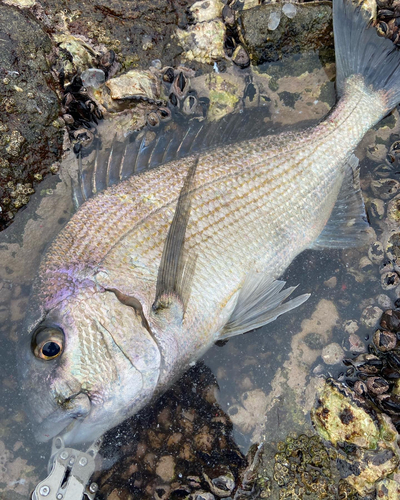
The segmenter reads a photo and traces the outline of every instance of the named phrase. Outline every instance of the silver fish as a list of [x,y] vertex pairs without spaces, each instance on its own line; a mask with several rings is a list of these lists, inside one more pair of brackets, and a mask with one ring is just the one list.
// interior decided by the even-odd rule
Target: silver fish
[[293,290],[277,279],[295,257],[306,248],[342,247],[362,244],[367,241],[368,231],[358,180],[357,160],[352,154],[367,130],[380,121],[400,100],[400,60],[389,40],[378,37],[374,28],[369,27],[364,8],[345,0],[334,0],[334,31],[336,43],[338,104],[321,124],[304,132],[262,137],[179,159],[134,176],[107,189],[84,203],[54,241],[43,258],[35,284],[23,331],[24,345],[19,347],[19,362],[23,385],[36,426],[38,439],[45,441],[62,432],[67,444],[93,440],[140,409],[168,387],[183,371],[215,342],[259,327],[303,303],[308,294],[284,302]]

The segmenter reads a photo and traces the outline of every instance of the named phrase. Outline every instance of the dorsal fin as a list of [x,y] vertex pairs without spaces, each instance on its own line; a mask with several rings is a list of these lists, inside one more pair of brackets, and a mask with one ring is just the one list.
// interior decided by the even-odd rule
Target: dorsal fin
[[360,178],[359,159],[353,154],[348,161],[341,189],[329,220],[320,235],[310,248],[314,249],[335,248],[337,249],[361,246],[370,242],[369,225],[365,211],[365,207],[360,186]]
[[[90,197],[112,185],[128,178],[147,169],[156,167],[168,162],[186,157],[193,154],[200,154],[209,150],[238,142],[242,140],[248,140],[273,133],[297,129],[301,126],[314,125],[316,121],[298,124],[294,127],[284,127],[272,122],[267,107],[247,109],[226,116],[217,122],[210,122],[198,117],[187,118],[178,113],[174,113],[171,121],[160,124],[159,128],[153,130],[146,126],[142,131],[130,133],[122,142],[115,137],[110,147],[104,147],[102,137],[102,129],[104,125],[98,124],[98,135],[88,148],[82,148],[79,170],[78,182],[73,183],[73,195],[75,204],[77,208]],[[94,157],[92,161],[85,160],[90,156]]]
[[196,260],[195,256],[189,257],[184,255],[184,245],[186,230],[190,215],[191,205],[191,192],[193,188],[196,169],[198,161],[198,156],[189,167],[188,172],[179,196],[174,216],[165,241],[157,279],[155,301],[153,305],[153,310],[157,312],[168,307],[173,303],[177,303],[182,309],[182,318],[188,299],[188,295],[190,292],[191,279],[193,275]]

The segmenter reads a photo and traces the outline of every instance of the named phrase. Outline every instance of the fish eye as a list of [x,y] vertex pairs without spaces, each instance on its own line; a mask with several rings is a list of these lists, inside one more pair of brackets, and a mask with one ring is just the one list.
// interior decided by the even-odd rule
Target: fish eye
[[64,347],[64,342],[65,338],[62,330],[54,327],[45,327],[37,330],[32,337],[32,347],[34,355],[39,359],[48,360],[54,359],[62,354]]

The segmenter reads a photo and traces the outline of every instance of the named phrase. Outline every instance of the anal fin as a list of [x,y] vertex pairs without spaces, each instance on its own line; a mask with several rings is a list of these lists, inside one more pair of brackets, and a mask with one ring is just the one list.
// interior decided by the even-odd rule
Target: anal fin
[[329,248],[338,249],[363,246],[365,244],[369,243],[370,233],[368,232],[369,226],[366,215],[364,202],[362,196],[360,185],[359,159],[353,154],[348,161],[346,168],[345,176],[337,200],[330,217],[325,227],[317,239],[310,248],[315,249],[320,249]]
[[284,281],[275,280],[263,274],[255,273],[250,273],[246,279],[242,288],[239,293],[238,301],[229,320],[223,329],[218,340],[223,340],[233,336],[248,332],[250,330],[258,328],[273,321],[279,316],[297,307],[303,303],[309,298],[310,294],[304,294],[284,303],[290,294],[294,291],[296,287],[291,287],[283,290],[285,283]]

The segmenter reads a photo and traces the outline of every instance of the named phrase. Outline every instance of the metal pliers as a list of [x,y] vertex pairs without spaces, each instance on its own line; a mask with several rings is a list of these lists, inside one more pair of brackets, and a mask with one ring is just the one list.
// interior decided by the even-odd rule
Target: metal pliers
[[94,500],[99,486],[95,483],[90,481],[95,469],[95,458],[101,446],[101,439],[95,442],[84,452],[71,448],[66,448],[62,437],[57,437],[53,439],[51,456],[48,467],[49,475],[42,481],[38,484],[32,494],[32,500]]

